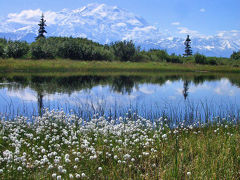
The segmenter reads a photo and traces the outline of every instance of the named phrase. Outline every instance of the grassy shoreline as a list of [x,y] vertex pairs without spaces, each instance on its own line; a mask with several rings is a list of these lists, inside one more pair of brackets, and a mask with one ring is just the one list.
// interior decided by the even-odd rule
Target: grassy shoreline
[[155,121],[155,125],[150,121],[140,117],[127,119],[122,117],[116,120],[109,121],[102,117],[96,117],[90,121],[86,121],[74,115],[67,115],[60,111],[47,111],[42,117],[38,117],[31,123],[27,123],[27,119],[23,117],[19,117],[14,121],[7,121],[4,119],[0,119],[0,154],[0,179],[13,179],[17,177],[20,179],[97,179],[131,179],[238,179],[240,174],[240,147],[239,143],[240,137],[240,133],[239,122],[232,121],[224,123],[225,119],[221,119],[222,123],[217,121],[213,124],[195,124],[187,126],[183,126],[179,123],[179,128],[174,129],[170,129],[165,123],[168,119],[161,118]]
[[147,62],[143,63],[125,62],[117,62],[95,61],[83,61],[65,60],[61,59],[57,60],[22,60],[4,59],[0,61],[0,73],[20,72],[27,73],[50,72],[76,72],[89,73],[112,72],[122,72],[126,73],[133,72],[137,73],[144,72],[150,72],[154,73],[165,72],[196,72],[227,73],[240,73],[240,67],[234,67],[230,65],[222,65],[214,66],[208,65],[190,64],[175,64],[169,63]]

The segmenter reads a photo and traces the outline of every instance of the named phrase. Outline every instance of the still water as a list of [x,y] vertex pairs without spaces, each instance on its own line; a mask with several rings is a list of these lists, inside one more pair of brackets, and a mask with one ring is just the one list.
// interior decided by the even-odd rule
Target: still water
[[32,116],[41,114],[44,108],[64,110],[67,113],[74,113],[85,118],[90,118],[96,113],[112,118],[128,115],[132,113],[136,113],[141,116],[151,119],[158,118],[165,115],[174,119],[204,119],[216,116],[239,116],[240,102],[240,79],[234,75],[230,77],[211,75],[199,75],[160,74],[153,76],[127,76],[123,75],[119,76],[96,76],[92,75],[64,76],[57,77],[53,76],[2,76],[0,80],[0,114],[11,118],[17,115]]

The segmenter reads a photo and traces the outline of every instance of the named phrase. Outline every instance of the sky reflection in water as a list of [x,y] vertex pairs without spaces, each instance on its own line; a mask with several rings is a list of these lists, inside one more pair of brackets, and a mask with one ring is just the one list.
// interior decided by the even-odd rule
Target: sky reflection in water
[[[50,108],[51,109],[62,109],[68,113],[71,109],[80,115],[84,116],[88,116],[98,112],[107,116],[124,116],[129,109],[147,118],[157,118],[163,114],[163,112],[174,113],[185,112],[186,106],[195,108],[195,112],[204,113],[204,109],[203,106],[207,104],[211,111],[216,113],[220,111],[231,111],[239,109],[240,105],[240,88],[237,86],[232,84],[228,78],[222,78],[222,79],[210,81],[206,81],[196,84],[191,81],[181,80],[167,80],[161,84],[145,82],[135,83],[130,87],[124,87],[119,91],[110,83],[102,83],[93,84],[91,88],[86,87],[81,89],[72,87],[71,92],[46,92],[43,87],[40,92],[29,85],[19,88],[16,83],[6,84],[1,84],[0,93],[0,112],[10,115],[14,115],[19,114],[27,116],[37,115],[39,108],[39,100],[41,100],[41,106]],[[42,95],[40,99],[39,93]],[[184,91],[184,84],[185,86],[185,94]]]

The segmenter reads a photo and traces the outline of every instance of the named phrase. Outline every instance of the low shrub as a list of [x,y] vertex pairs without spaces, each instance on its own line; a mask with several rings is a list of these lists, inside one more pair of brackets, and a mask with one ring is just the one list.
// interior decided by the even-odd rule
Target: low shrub
[[194,55],[195,63],[200,64],[207,64],[207,60],[206,56],[205,56],[201,54],[198,53]]
[[0,58],[2,58],[4,54],[4,46],[0,44]]
[[129,41],[123,40],[125,41],[119,41],[111,44],[111,48],[112,48],[115,55],[117,57],[122,61],[129,61],[133,60],[134,57],[139,50],[137,49],[139,48],[136,48],[134,43],[132,42],[134,41]]
[[169,56],[167,52],[165,51],[167,50],[152,49],[150,49],[149,52],[150,55],[151,53],[151,59],[154,61],[166,61]]
[[183,59],[182,61],[181,56],[177,56],[174,54],[171,55],[166,58],[167,63],[168,62],[175,63],[183,63]]
[[36,42],[32,43],[30,48],[31,56],[32,59],[53,59],[55,57],[55,53],[54,53],[52,48],[51,48],[50,44],[47,43],[46,39],[42,38],[39,38]]
[[217,65],[217,59],[214,57],[210,57],[208,58],[207,59],[207,64],[212,65]]
[[147,52],[143,51],[138,53],[137,53],[133,59],[135,62],[146,62],[152,60],[151,57],[148,56]]
[[28,53],[29,47],[29,46],[26,42],[14,41],[9,41],[6,46],[4,50],[4,52],[6,56],[6,57],[13,58],[21,58]]
[[234,51],[231,56],[230,58],[234,60],[240,60],[240,50],[237,52]]

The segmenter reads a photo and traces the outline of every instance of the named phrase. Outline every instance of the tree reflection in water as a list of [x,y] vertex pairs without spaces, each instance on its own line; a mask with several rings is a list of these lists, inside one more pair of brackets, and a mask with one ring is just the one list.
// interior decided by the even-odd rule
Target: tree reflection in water
[[[27,75],[29,76],[21,75],[0,75],[0,82],[15,82],[14,84],[10,83],[11,84],[0,85],[0,88],[6,87],[10,89],[23,89],[27,87],[33,90],[37,93],[38,111],[41,116],[44,107],[43,100],[44,96],[46,95],[58,93],[66,93],[70,95],[74,92],[78,91],[91,89],[96,86],[101,85],[108,85],[112,91],[117,92],[123,94],[132,94],[133,88],[137,89],[139,84],[145,83],[162,85],[169,81],[183,81],[183,91],[182,91],[185,101],[189,95],[189,86],[191,82],[195,85],[203,83],[205,81],[212,81],[219,80],[223,77],[219,75],[212,75],[192,74],[190,75],[174,73],[161,73],[163,74],[149,75],[111,75],[84,75],[62,76],[47,76]],[[239,87],[240,85],[240,78],[236,76],[228,77],[231,83]]]
[[190,81],[188,80],[184,80],[183,87],[183,95],[185,100],[186,100],[189,94],[188,89],[189,91],[189,85]]

